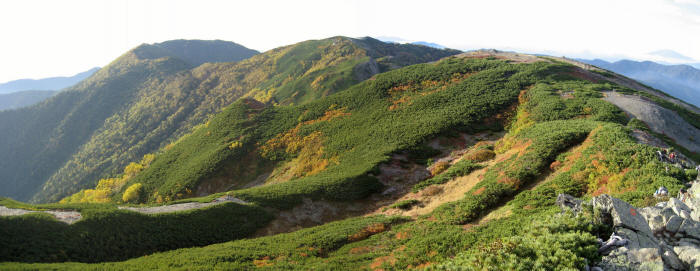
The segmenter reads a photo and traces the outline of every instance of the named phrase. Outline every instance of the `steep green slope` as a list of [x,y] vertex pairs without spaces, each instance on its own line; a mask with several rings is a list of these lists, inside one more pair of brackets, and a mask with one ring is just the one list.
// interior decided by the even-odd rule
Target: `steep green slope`
[[188,63],[172,58],[164,58],[153,60],[142,60],[132,53],[128,53],[117,60],[111,65],[102,69],[88,79],[36,106],[17,110],[0,112],[0,139],[0,160],[4,161],[0,165],[1,195],[10,195],[19,199],[28,199],[40,190],[46,179],[61,167],[92,135],[109,117],[122,110],[123,106],[135,98],[136,90],[146,82],[155,78],[170,75],[188,68]]
[[281,183],[237,192],[240,197],[269,206],[285,208],[298,203],[302,197],[346,199],[359,198],[379,189],[377,181],[366,175],[390,153],[413,146],[432,136],[460,126],[469,131],[490,128],[476,124],[515,102],[519,91],[536,81],[536,75],[558,66],[544,65],[517,66],[495,61],[470,61],[459,59],[448,59],[437,65],[417,65],[383,74],[337,95],[297,107],[266,107],[250,100],[239,101],[219,114],[204,126],[178,141],[175,145],[156,157],[151,166],[129,180],[125,188],[137,183],[144,184],[140,202],[169,200],[224,191],[245,186],[253,180],[272,172],[276,164],[277,170],[292,173],[275,179]]
[[[339,37],[323,40],[305,42],[272,50],[241,62],[207,63],[194,67],[202,61],[226,61],[241,58],[239,46],[222,46],[220,42],[192,41],[175,41],[152,45],[143,45],[133,50],[111,64],[90,79],[39,107],[12,113],[0,113],[0,127],[4,127],[2,137],[9,139],[0,143],[1,159],[14,161],[0,165],[1,195],[36,201],[55,201],[82,188],[92,186],[101,178],[115,175],[130,162],[140,161],[143,155],[158,150],[183,135],[215,113],[243,96],[251,96],[267,102],[300,103],[338,91],[382,70],[357,68],[363,63],[384,63],[385,69],[418,62],[432,61],[458,52],[406,46],[386,46],[379,43],[364,47],[357,45],[364,41]],[[77,113],[78,104],[85,105],[86,109]],[[395,58],[401,61],[393,62],[394,55],[407,56]],[[30,165],[42,165],[39,171]],[[105,105],[91,99],[105,100]],[[369,55],[386,58],[376,60]]]
[[[610,193],[641,207],[656,204],[653,191],[662,184],[674,194],[695,176],[658,160],[655,153],[658,148],[639,143],[631,132],[645,127],[636,120],[627,118],[620,109],[601,99],[605,90],[616,89],[632,94],[636,91],[606,82],[593,82],[582,77],[580,68],[560,63],[510,64],[503,60],[450,58],[435,64],[416,65],[379,75],[346,91],[301,106],[265,107],[251,100],[242,100],[225,109],[208,123],[157,156],[149,168],[130,179],[131,184],[142,180],[146,193],[141,194],[141,201],[154,200],[151,188],[160,189],[161,195],[170,195],[199,181],[194,176],[227,163],[226,168],[255,161],[285,165],[311,153],[322,153],[309,161],[330,160],[321,170],[284,182],[228,192],[274,212],[300,204],[303,198],[339,201],[349,201],[380,191],[375,177],[377,165],[388,161],[388,156],[407,149],[416,149],[430,139],[456,131],[472,132],[503,128],[490,117],[498,113],[515,111],[505,135],[493,147],[499,158],[479,164],[485,168],[475,176],[479,181],[455,201],[445,203],[424,215],[412,218],[377,216],[352,218],[290,233],[165,252],[116,263],[0,264],[4,268],[31,269],[261,269],[275,270],[392,269],[401,270],[435,265],[439,269],[512,269],[579,270],[600,260],[596,238],[610,236],[610,229],[586,210],[582,216],[559,215],[555,200],[559,192],[581,197]],[[319,170],[318,166],[301,167],[303,174]],[[245,153],[257,149],[260,156],[253,160]],[[8,246],[27,246],[19,241],[12,241]],[[431,187],[417,187],[419,196]],[[304,152],[304,146],[311,146],[314,152]],[[209,201],[213,196],[191,200]]]

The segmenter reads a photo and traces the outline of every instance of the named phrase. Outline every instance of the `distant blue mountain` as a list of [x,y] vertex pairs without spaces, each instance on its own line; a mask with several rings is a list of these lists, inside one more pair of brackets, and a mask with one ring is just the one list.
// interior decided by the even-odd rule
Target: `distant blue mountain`
[[693,59],[689,57],[672,50],[660,50],[652,52],[650,54],[663,57],[677,60],[688,61],[692,61]]
[[418,41],[416,42],[412,42],[411,44],[417,45],[421,45],[430,47],[439,49],[443,49],[447,48],[447,47],[434,43],[427,42],[423,41]]
[[692,66],[688,65],[665,65],[649,61],[645,61],[641,62],[628,60],[621,60],[613,63],[598,59],[592,60],[578,59],[580,61],[600,67],[626,76],[635,79],[696,106],[700,107],[700,71]]
[[96,72],[100,68],[96,67],[87,71],[79,73],[70,77],[55,77],[40,79],[23,79],[11,81],[0,84],[0,94],[5,93],[9,93],[28,90],[59,90],[73,85],[87,78]]
[[41,90],[29,90],[27,91],[23,91],[15,92],[7,94],[0,94],[0,111],[20,108],[30,106],[40,102],[51,97],[59,91]]

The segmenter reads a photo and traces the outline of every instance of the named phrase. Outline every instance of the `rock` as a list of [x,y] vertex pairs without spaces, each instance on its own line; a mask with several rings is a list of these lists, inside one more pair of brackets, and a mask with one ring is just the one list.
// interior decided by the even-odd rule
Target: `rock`
[[661,247],[662,252],[661,256],[663,260],[664,263],[670,267],[677,270],[682,270],[686,269],[686,268],[685,264],[681,261],[673,250],[673,248],[665,245]]
[[650,229],[654,232],[656,232],[664,230],[665,225],[663,217],[660,214],[649,219],[647,219]]
[[660,213],[664,218],[664,222],[665,220],[666,222],[673,216],[677,216],[677,215],[671,208],[665,207],[667,208],[663,208]]
[[679,229],[684,220],[684,219],[678,216],[674,215],[667,221],[665,227],[667,231],[675,233],[678,232]]
[[684,211],[688,212],[688,215],[691,211],[691,209],[684,203],[676,198],[672,198],[668,201],[668,205],[676,214],[681,215],[682,213],[682,211]]
[[674,252],[678,255],[678,257],[683,263],[689,267],[694,270],[700,269],[700,248],[690,243],[682,242],[678,245],[673,248]]
[[680,213],[680,217],[684,218],[685,219],[692,219],[691,217],[691,213],[685,210],[681,210]]
[[654,217],[657,216],[661,216],[661,210],[663,210],[663,208],[657,207],[646,207],[639,209],[639,211],[646,220],[649,220]]
[[679,238],[679,243],[682,242],[693,244],[697,246],[700,246],[700,240],[693,239],[689,238]]
[[592,198],[592,203],[593,207],[611,215],[613,220],[613,227],[624,227],[645,235],[651,237],[652,235],[651,230],[647,222],[636,208],[621,200],[610,196],[606,194]]
[[700,223],[694,221],[689,219],[685,219],[678,230],[683,233],[688,237],[698,240],[700,240]]
[[581,211],[581,209],[582,201],[577,199],[574,197],[570,195],[566,194],[559,194],[557,198],[556,203],[563,211],[571,210],[572,212],[577,213]]
[[660,202],[656,204],[655,207],[664,208],[668,207],[667,206],[667,202]]
[[658,263],[663,266],[662,258],[658,248],[654,247],[655,248],[642,248],[628,251],[628,257],[630,261],[636,262],[641,264],[644,263]]

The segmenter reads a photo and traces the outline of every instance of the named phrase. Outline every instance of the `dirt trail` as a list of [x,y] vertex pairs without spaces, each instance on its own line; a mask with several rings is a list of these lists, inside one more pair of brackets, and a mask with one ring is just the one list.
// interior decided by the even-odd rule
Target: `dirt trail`
[[31,213],[47,213],[53,216],[58,220],[65,223],[70,224],[74,223],[82,218],[82,216],[79,212],[75,211],[52,210],[48,211],[35,211],[22,209],[18,209],[8,208],[4,206],[0,206],[0,216],[19,216]]
[[[120,206],[118,209],[128,210],[146,214],[168,213],[203,208],[228,202],[233,202],[241,204],[247,204],[247,202],[241,200],[230,196],[224,196],[214,200],[214,201],[207,203],[192,202],[152,207],[130,207]],[[31,213],[37,213],[41,212],[50,214],[60,221],[68,224],[72,224],[82,219],[81,213],[76,211],[54,210],[40,211],[36,211],[21,209],[8,208],[4,206],[0,206],[0,216],[19,216]]]
[[474,171],[467,175],[455,178],[447,183],[434,185],[417,193],[408,193],[402,197],[395,200],[394,202],[398,202],[406,200],[420,200],[419,204],[408,210],[394,209],[387,209],[381,208],[369,214],[371,215],[380,214],[409,216],[415,218],[422,215],[428,214],[441,205],[445,203],[458,200],[464,197],[464,195],[483,179],[483,175],[491,166],[508,158],[518,153],[523,150],[517,148],[512,148],[504,153],[497,154],[495,158],[483,163],[484,167]]
[[193,202],[159,206],[151,207],[127,207],[123,206],[117,207],[120,209],[133,211],[145,214],[151,214],[166,213],[196,209],[199,209],[224,203],[229,202],[234,202],[240,204],[246,204],[248,203],[235,197],[227,196],[222,197],[218,198],[211,202],[207,203]]

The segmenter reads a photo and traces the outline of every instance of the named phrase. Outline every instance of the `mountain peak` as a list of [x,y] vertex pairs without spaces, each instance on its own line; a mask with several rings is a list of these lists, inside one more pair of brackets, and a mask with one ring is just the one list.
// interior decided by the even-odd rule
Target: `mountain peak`
[[259,53],[258,51],[247,48],[239,44],[233,42],[220,40],[191,40],[179,39],[177,40],[171,40],[159,43],[149,44],[143,44],[135,48],[131,51],[140,59],[156,59],[164,57],[173,57],[184,61],[194,66],[198,66],[204,63],[229,62],[237,62],[248,58]]

